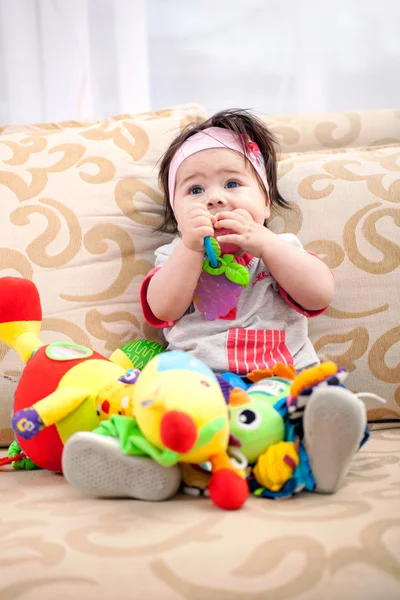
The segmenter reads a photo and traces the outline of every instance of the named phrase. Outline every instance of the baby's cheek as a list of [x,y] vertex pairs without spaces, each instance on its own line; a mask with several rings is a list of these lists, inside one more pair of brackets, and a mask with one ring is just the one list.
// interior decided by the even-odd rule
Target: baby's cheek
[[240,201],[238,201],[235,206],[233,212],[237,212],[248,217],[251,216],[251,212],[252,212],[254,207],[252,206],[251,202],[244,200]]
[[265,218],[265,211],[260,209],[261,210],[254,210],[254,209],[250,212],[249,210],[251,216],[254,223],[257,223],[263,225]]
[[246,205],[241,210],[241,214],[247,218],[250,224],[253,222],[258,222],[258,215],[256,210],[254,210],[254,207]]

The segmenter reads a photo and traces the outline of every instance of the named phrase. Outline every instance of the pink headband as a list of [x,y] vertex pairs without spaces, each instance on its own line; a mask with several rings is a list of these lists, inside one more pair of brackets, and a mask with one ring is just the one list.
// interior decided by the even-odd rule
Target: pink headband
[[174,197],[177,172],[182,162],[192,155],[203,150],[214,148],[227,148],[240,153],[248,159],[260,177],[267,193],[269,193],[269,189],[263,157],[256,143],[249,138],[245,139],[245,144],[246,152],[244,152],[242,143],[239,136],[231,130],[217,127],[211,127],[196,134],[187,139],[176,152],[171,162],[168,179],[169,199],[171,207],[174,208]]

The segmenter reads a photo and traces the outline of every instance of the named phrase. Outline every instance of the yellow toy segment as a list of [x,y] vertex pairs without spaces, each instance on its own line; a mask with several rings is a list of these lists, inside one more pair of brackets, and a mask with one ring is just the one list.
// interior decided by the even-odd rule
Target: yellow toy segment
[[111,361],[122,366],[125,370],[134,369],[143,370],[151,360],[153,358],[166,350],[159,343],[152,341],[140,339],[136,339],[124,345],[120,348],[114,351],[110,358]]
[[184,413],[190,417],[198,430],[204,425],[219,417],[225,420],[225,424],[214,436],[210,442],[181,455],[180,462],[202,463],[208,460],[210,456],[226,451],[229,437],[229,418],[228,409],[219,385],[215,379],[195,371],[175,369],[160,372],[157,367],[159,362],[153,359],[144,369],[135,385],[135,403],[134,414],[140,428],[146,438],[157,448],[164,450],[165,447],[161,439],[161,423],[165,415],[173,411]]
[[39,339],[38,336],[41,326],[41,321],[13,321],[15,322],[0,323],[0,340],[13,349],[17,351],[20,356],[22,361],[26,363],[36,349],[44,345]]
[[119,381],[115,381],[101,389],[96,398],[96,406],[97,412],[101,420],[109,419],[111,415],[118,415],[133,417],[133,406],[134,390],[135,386],[123,383]]
[[330,376],[335,374],[338,370],[337,366],[334,362],[326,361],[315,367],[306,370],[299,373],[291,386],[290,391],[291,396],[297,397],[304,388],[313,386],[323,381]]
[[258,483],[272,491],[279,491],[288,480],[292,477],[294,469],[299,463],[299,457],[294,443],[282,441],[272,445],[259,457],[256,465],[253,471]]
[[35,404],[35,409],[46,427],[60,422],[68,415],[75,411],[90,395],[88,391],[77,388],[69,387],[65,387],[55,391]]
[[[133,386],[129,386],[119,383],[120,395],[114,396],[112,404],[107,393],[110,389],[110,381],[117,380],[125,371],[120,367],[110,362],[102,360],[90,360],[78,364],[73,367],[61,378],[57,390],[35,404],[35,409],[46,426],[57,424],[61,439],[66,441],[71,434],[76,430],[76,422],[85,422],[88,428],[91,424],[95,428],[99,425],[99,420],[108,418],[113,414],[122,413],[122,405],[118,407],[118,400],[121,404],[124,397],[129,397],[129,407],[133,401],[129,395]],[[106,413],[97,407],[100,391],[102,404],[109,400],[110,410]],[[81,411],[86,412],[85,418],[81,420]],[[87,422],[87,415],[91,415],[90,423]],[[85,403],[91,406],[83,408]]]
[[112,381],[116,380],[124,374],[125,370],[121,367],[111,362],[99,359],[95,359],[78,363],[64,374],[59,383],[58,388],[69,387],[79,388],[83,390],[89,390],[92,396],[96,396],[101,389]]
[[110,361],[124,369],[126,371],[130,369],[134,368],[134,366],[131,361],[128,357],[122,350],[118,349],[116,349],[112,354],[109,359]]
[[92,397],[87,397],[85,401],[78,406],[73,412],[69,414],[61,421],[57,425],[57,430],[63,444],[65,444],[71,435],[73,435],[77,430],[77,423],[80,423],[80,430],[92,431],[94,429],[99,426],[100,419],[96,412],[95,403],[95,399]]

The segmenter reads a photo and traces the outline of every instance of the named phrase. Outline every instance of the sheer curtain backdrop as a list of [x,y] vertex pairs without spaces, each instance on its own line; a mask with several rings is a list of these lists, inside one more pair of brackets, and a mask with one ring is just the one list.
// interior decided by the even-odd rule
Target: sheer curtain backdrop
[[0,0],[0,124],[90,118],[143,111],[149,109],[147,45],[146,0]]
[[133,113],[188,102],[199,102],[210,112],[231,106],[247,107],[269,114],[396,107],[400,106],[400,0],[220,0],[0,0],[0,124],[95,118],[124,113]]
[[151,101],[154,108],[195,99],[211,112],[231,106],[249,107],[261,112],[273,114],[400,107],[400,0],[148,0],[149,56],[151,79]]

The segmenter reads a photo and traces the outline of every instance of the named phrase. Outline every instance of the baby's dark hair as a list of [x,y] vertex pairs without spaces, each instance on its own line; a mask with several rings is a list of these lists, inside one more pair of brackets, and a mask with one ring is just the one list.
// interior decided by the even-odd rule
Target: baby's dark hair
[[[283,198],[278,189],[277,182],[276,150],[277,142],[274,136],[260,119],[245,110],[237,109],[228,109],[217,113],[202,123],[191,123],[177,135],[162,158],[160,168],[159,179],[164,195],[164,218],[159,228],[160,232],[177,233],[177,222],[169,201],[168,179],[171,162],[176,152],[187,139],[199,132],[211,127],[221,127],[232,131],[239,135],[242,141],[244,154],[246,154],[245,138],[249,138],[257,144],[264,159],[269,191],[269,197],[271,209],[279,207],[290,208],[290,204]],[[266,191],[258,174],[256,173],[261,188]]]

